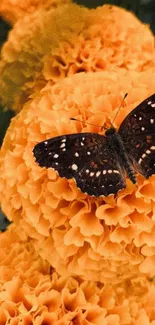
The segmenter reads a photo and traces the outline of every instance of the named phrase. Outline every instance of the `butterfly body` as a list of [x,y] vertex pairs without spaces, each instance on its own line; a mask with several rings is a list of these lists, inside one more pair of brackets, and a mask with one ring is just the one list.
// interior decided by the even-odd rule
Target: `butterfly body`
[[40,167],[53,168],[58,172],[59,176],[69,179],[74,178],[78,187],[83,192],[93,196],[107,196],[111,194],[115,194],[121,189],[126,188],[126,174],[135,185],[136,181],[136,173],[142,174],[146,179],[155,173],[155,94],[145,100],[128,114],[119,127],[118,132],[113,126],[105,131],[105,136],[95,133],[79,133],[62,135],[41,142],[35,145],[33,152],[35,158]]
[[124,174],[125,170],[129,178],[132,182],[134,184],[136,183],[136,179],[135,170],[133,167],[132,162],[126,150],[123,142],[121,137],[115,128],[109,128],[105,133],[110,148],[111,147],[112,152],[113,151],[115,151],[116,156],[119,161],[121,166],[122,166],[122,171]]

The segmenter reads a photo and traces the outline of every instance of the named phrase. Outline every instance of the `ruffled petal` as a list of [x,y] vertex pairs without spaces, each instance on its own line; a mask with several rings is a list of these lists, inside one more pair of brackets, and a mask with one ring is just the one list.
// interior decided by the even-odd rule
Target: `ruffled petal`
[[8,228],[6,232],[0,234],[0,252],[1,256],[0,265],[0,320],[1,324],[6,325],[10,324],[13,325],[31,325],[29,324],[40,325],[44,324],[51,325],[66,325],[70,324],[117,325],[127,324],[144,325],[153,325],[155,314],[155,289],[154,280],[148,279],[144,276],[137,276],[131,279],[125,280],[121,279],[120,283],[114,285],[110,283],[106,284],[99,282],[85,281],[79,276],[61,276],[56,273],[35,251],[32,244],[32,240],[28,237],[20,226],[11,224]]

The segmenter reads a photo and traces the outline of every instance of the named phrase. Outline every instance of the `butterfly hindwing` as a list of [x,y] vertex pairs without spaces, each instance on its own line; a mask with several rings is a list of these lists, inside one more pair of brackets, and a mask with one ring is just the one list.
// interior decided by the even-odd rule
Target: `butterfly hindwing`
[[33,152],[37,162],[41,167],[54,168],[60,176],[69,179],[74,178],[78,186],[82,192],[85,192],[90,195],[98,196],[102,195],[106,196],[110,194],[116,194],[118,191],[126,186],[125,182],[124,173],[114,152],[109,147],[107,138],[101,135],[94,133],[80,133],[76,134],[70,134],[49,139],[38,144],[34,147]]
[[[147,178],[154,174],[155,174],[155,134],[150,134],[152,135],[139,135],[132,137],[128,137],[127,139],[126,146],[127,144],[126,149],[130,158],[130,159],[135,166],[138,172],[142,174],[145,178]],[[129,148],[129,144],[130,142],[130,146]]]
[[123,141],[126,150],[132,162],[136,167],[137,171],[142,174],[146,179],[153,174],[155,174],[155,94],[145,100],[140,104],[132,111],[129,113],[122,123],[118,131]]

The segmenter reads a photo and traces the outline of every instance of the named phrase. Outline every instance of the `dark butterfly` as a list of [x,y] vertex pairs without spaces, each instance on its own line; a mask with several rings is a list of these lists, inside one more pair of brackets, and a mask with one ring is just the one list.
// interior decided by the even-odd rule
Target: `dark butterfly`
[[121,189],[126,188],[125,176],[125,172],[133,183],[136,184],[136,171],[143,175],[146,179],[155,173],[155,94],[145,100],[132,111],[127,116],[121,124],[118,132],[112,127],[106,130],[105,136],[95,133],[80,133],[58,136],[42,142],[36,145],[33,150],[33,153],[39,166],[49,168],[53,168],[59,173],[60,177],[64,177],[68,179],[74,178],[81,191],[97,197],[102,195],[107,196],[110,194],[115,194]]

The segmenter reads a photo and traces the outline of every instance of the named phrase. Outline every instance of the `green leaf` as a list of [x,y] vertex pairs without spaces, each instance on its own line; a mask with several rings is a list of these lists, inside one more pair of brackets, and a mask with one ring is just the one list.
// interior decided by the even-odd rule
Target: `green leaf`
[[8,35],[8,33],[11,28],[11,26],[0,17],[0,48],[6,40]]
[[14,112],[10,110],[6,111],[3,111],[3,109],[4,108],[0,107],[0,145],[1,145],[7,129],[10,123],[11,118],[14,116]]

